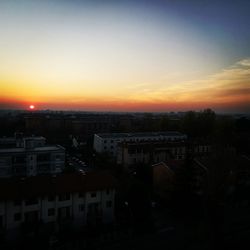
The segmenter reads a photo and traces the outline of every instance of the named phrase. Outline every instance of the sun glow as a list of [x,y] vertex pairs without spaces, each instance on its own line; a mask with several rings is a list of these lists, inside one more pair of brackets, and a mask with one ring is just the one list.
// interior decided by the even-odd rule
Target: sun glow
[[34,105],[30,105],[29,108],[30,110],[34,110],[35,106]]

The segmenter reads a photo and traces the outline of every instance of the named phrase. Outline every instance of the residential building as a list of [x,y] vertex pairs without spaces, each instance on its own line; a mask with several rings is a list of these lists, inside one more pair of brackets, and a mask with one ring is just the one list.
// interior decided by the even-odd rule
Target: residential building
[[46,145],[46,139],[43,137],[24,137],[20,135],[13,138],[4,138],[0,139],[0,177],[23,176],[32,176],[42,174],[54,174],[62,172],[65,164],[65,150],[62,146],[58,145]]
[[117,163],[121,165],[126,168],[131,167],[139,163],[150,164],[155,164],[161,162],[165,162],[171,160],[178,160],[183,161],[186,157],[186,145],[184,141],[172,141],[164,140],[162,141],[156,141],[122,142],[118,144],[117,155]]
[[24,228],[31,230],[49,224],[57,228],[66,225],[70,225],[77,228],[89,225],[96,225],[100,223],[108,224],[114,222],[114,206],[115,188],[116,182],[114,178],[108,174],[92,172],[87,174],[79,173],[39,176],[35,176],[23,178],[4,178],[0,179],[0,227],[6,235],[14,236]]
[[[46,138],[40,136],[25,137],[24,138],[23,133],[15,133],[15,136],[13,137],[6,137],[0,138],[0,149],[12,148],[16,148],[31,147],[41,147],[45,145],[46,143]],[[27,144],[31,144],[32,145],[27,145]]]
[[167,131],[165,132],[156,132],[134,133],[113,133],[95,134],[94,137],[94,144],[93,146],[95,151],[99,153],[107,152],[114,156],[116,156],[117,152],[118,144],[122,142],[154,142],[167,141],[171,142],[176,141],[185,141],[187,138],[187,136],[178,132],[172,131]]
[[250,180],[250,160],[247,156],[243,155],[237,155],[233,149],[232,150],[228,150],[219,154],[213,154],[209,156],[202,157],[198,157],[193,160],[192,166],[194,173],[193,186],[196,193],[201,195],[205,193],[208,195],[213,195],[218,192],[229,192],[229,190],[233,190],[237,186],[241,186],[242,189],[249,186]]
[[152,165],[153,185],[153,192],[156,197],[162,199],[166,199],[170,198],[174,189],[175,176],[175,172],[174,171],[170,166],[170,165],[163,162],[162,162]]
[[197,139],[193,139],[189,140],[188,145],[189,152],[193,157],[202,156],[206,156],[210,155],[213,151],[213,147],[214,147],[212,142],[211,139],[207,138],[195,138]]

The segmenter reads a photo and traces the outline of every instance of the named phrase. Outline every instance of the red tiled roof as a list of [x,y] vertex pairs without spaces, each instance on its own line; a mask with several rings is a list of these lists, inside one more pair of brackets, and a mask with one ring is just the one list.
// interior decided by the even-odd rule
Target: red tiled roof
[[111,188],[115,188],[117,183],[114,177],[106,173],[98,172],[92,172],[85,175],[78,173],[62,174],[55,176],[38,176],[22,178],[4,178],[0,179],[0,200],[13,199],[18,199],[27,198],[46,195],[68,193],[80,192],[93,191],[101,190]]

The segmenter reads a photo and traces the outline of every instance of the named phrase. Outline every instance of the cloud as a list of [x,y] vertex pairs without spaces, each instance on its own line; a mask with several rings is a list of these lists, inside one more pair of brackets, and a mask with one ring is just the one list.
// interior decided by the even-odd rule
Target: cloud
[[239,65],[243,66],[250,67],[250,58],[246,58],[248,59],[244,59],[236,63]]
[[226,107],[226,105],[231,106],[250,106],[250,59],[246,58],[239,61],[227,68],[221,70],[221,71],[198,80],[192,80],[180,82],[173,84],[166,82],[165,86],[160,87],[156,85],[149,87],[146,92],[144,88],[137,88],[130,96],[130,100],[135,100],[150,103],[175,103],[176,105],[179,103],[204,103],[214,105],[217,107],[221,106]]

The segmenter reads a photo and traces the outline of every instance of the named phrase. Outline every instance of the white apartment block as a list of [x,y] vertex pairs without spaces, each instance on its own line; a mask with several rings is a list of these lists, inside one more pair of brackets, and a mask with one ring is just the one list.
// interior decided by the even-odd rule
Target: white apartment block
[[62,172],[65,164],[65,150],[62,146],[58,145],[45,145],[46,139],[43,137],[17,137],[15,138],[0,138],[0,177],[23,176],[33,176],[41,174],[56,174]]
[[108,152],[116,157],[117,153],[117,148],[119,143],[124,142],[128,142],[159,141],[183,141],[187,139],[187,136],[178,132],[172,131],[168,131],[164,132],[156,132],[134,133],[113,133],[95,134],[94,137],[94,144],[93,146],[95,151],[99,153]]
[[22,133],[16,133],[14,137],[4,137],[0,138],[0,148],[25,148],[32,147],[30,148],[39,147],[45,146],[46,142],[46,138],[41,136],[38,136],[24,137]]
[[18,232],[23,225],[30,227],[37,225],[42,222],[43,224],[52,223],[60,227],[61,224],[66,222],[77,228],[90,224],[95,225],[98,223],[108,224],[114,222],[114,211],[115,181],[111,176],[96,174],[93,173],[85,175],[78,173],[54,176],[30,177],[19,179],[19,181],[9,179],[9,180],[4,179],[0,180],[0,228],[7,233],[13,234],[13,232]]

